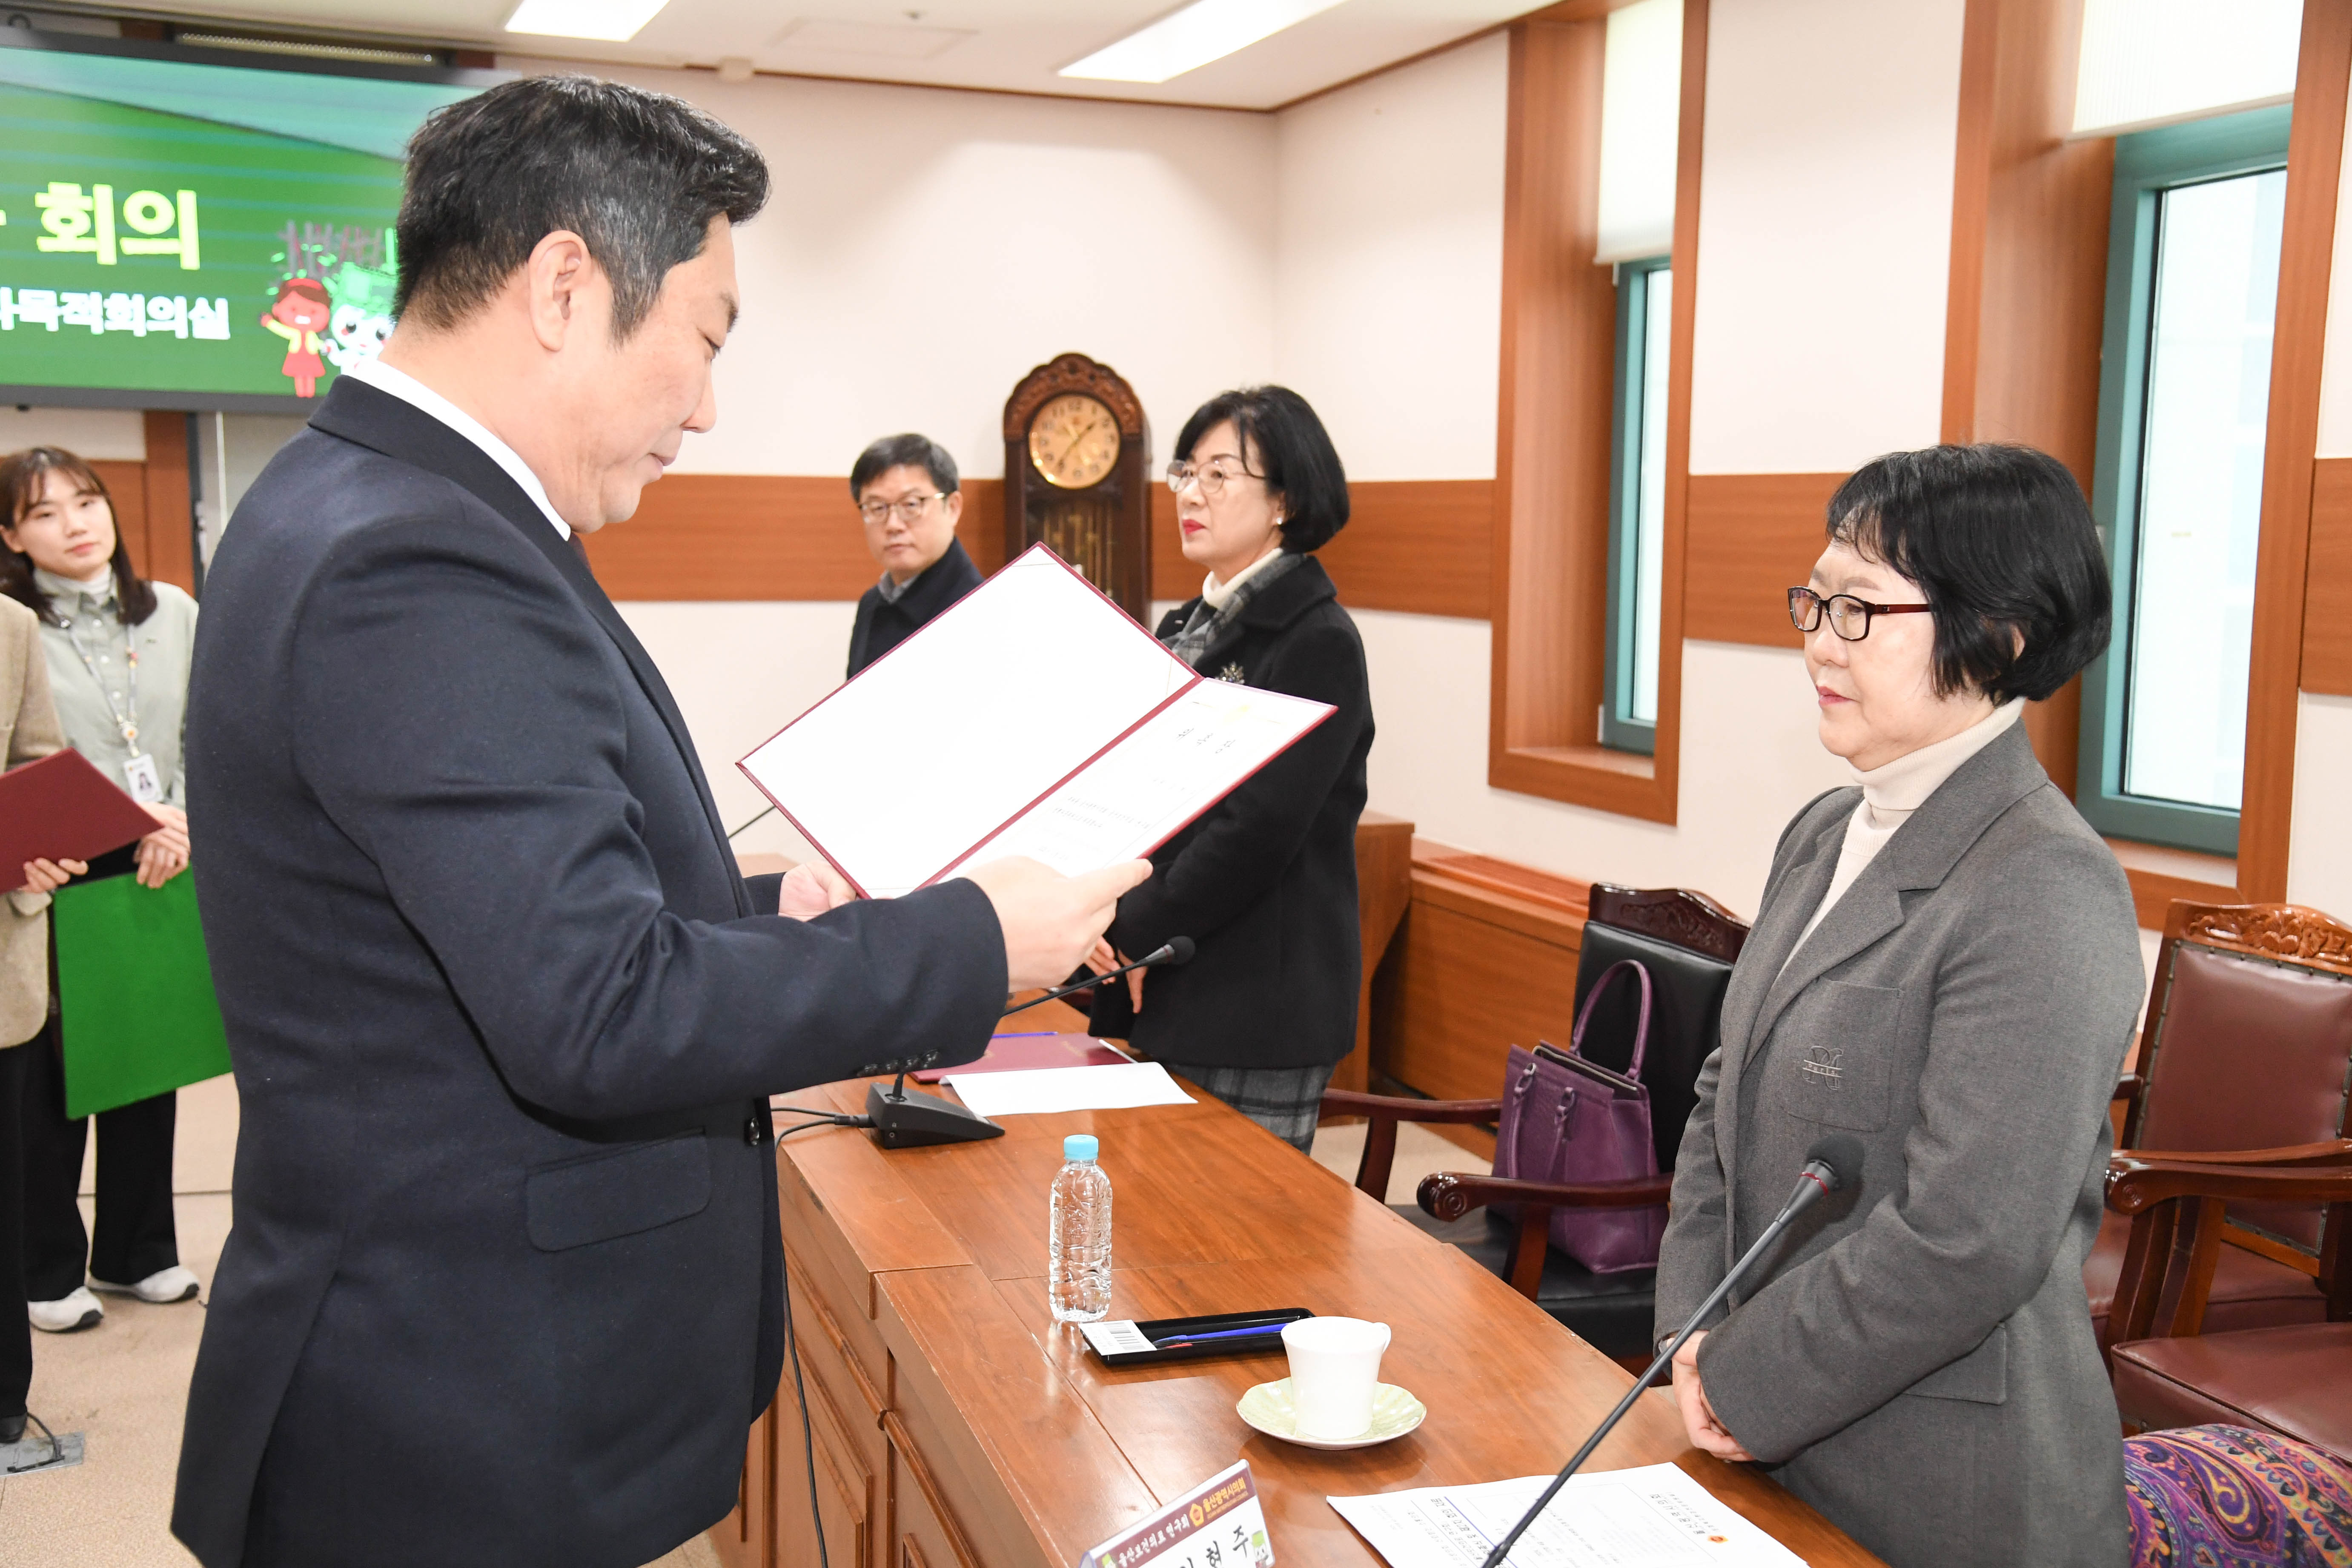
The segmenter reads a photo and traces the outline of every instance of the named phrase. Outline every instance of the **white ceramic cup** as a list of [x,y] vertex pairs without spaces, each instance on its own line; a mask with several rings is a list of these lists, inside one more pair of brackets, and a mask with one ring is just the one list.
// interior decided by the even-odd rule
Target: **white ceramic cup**
[[1287,1322],[1282,1335],[1288,1356],[1297,1434],[1323,1440],[1342,1440],[1364,1435],[1372,1426],[1372,1401],[1381,1358],[1391,1339],[1389,1325],[1345,1317],[1317,1317]]

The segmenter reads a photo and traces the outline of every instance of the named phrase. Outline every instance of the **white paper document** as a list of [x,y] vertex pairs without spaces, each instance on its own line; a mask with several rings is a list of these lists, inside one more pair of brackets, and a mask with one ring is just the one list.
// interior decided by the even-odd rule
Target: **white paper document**
[[1008,1114],[1047,1113],[1195,1103],[1158,1062],[1137,1063],[946,1075],[943,1079],[974,1113],[992,1121]]
[[[1800,1568],[1803,1562],[1671,1464],[1574,1476],[1514,1546],[1505,1568]],[[1392,1568],[1476,1568],[1553,1478],[1541,1476],[1475,1485],[1327,1500]]]
[[1148,854],[1333,711],[1327,704],[1200,677],[1067,565],[1041,546],[1034,547],[751,753],[738,766],[863,894],[901,895],[986,859],[1026,854],[1069,875]]

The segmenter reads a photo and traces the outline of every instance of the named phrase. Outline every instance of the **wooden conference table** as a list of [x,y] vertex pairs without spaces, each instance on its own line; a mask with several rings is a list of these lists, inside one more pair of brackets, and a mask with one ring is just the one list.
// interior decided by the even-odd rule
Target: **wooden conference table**
[[[1487,1273],[1197,1089],[1194,1105],[1007,1118],[1005,1136],[981,1143],[884,1152],[861,1131],[826,1128],[789,1137],[779,1146],[782,1219],[830,1568],[1074,1568],[1086,1551],[1234,1461],[1251,1462],[1280,1568],[1369,1568],[1381,1561],[1325,1501],[1327,1496],[1505,1479],[1554,1470],[1630,1385],[1630,1376]],[[1045,1301],[1048,1194],[1065,1133],[1093,1131],[1115,1188],[1113,1318],[1135,1319],[1292,1306],[1386,1321],[1394,1331],[1381,1376],[1416,1394],[1430,1412],[1419,1430],[1381,1447],[1327,1454],[1265,1438],[1243,1424],[1234,1407],[1253,1384],[1287,1375],[1279,1354],[1112,1371],[1092,1359],[1076,1331],[1053,1323]],[[1596,1469],[1672,1460],[1817,1568],[1877,1562],[1772,1481],[1691,1449],[1666,1394],[1645,1395],[1591,1464]],[[814,1568],[818,1560],[794,1380],[788,1366],[775,1406],[751,1435],[741,1506],[710,1535],[730,1568]],[[793,1103],[863,1111],[864,1080],[791,1095]]]

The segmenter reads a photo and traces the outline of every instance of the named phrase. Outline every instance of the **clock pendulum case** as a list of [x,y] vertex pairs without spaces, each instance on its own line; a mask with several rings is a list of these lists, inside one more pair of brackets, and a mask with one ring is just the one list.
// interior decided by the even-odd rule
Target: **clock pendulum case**
[[1142,405],[1129,384],[1108,366],[1075,353],[1062,354],[1031,371],[1014,388],[1004,405],[1006,560],[1042,542],[1140,622],[1150,607],[1150,437]]

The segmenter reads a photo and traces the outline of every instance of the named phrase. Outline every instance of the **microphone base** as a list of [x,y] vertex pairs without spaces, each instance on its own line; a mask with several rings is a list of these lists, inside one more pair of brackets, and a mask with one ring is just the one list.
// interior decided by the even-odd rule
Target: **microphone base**
[[950,1101],[932,1096],[887,1088],[877,1083],[870,1086],[865,1113],[872,1120],[875,1141],[882,1147],[891,1149],[980,1141],[1003,1136],[1005,1130]]

